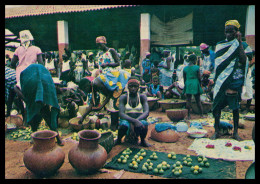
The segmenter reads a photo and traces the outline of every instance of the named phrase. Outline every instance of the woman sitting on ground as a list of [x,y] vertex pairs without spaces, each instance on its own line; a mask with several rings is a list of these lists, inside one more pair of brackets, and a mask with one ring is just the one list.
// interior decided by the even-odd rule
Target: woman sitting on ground
[[150,144],[145,141],[145,139],[147,135],[148,127],[148,123],[146,119],[149,115],[149,108],[146,95],[138,93],[140,82],[135,76],[129,78],[128,85],[128,93],[121,96],[119,100],[119,114],[121,119],[120,120],[118,134],[118,138],[116,142],[116,144],[121,144],[121,139],[126,135],[130,137],[131,133],[134,138],[134,140],[133,144],[137,144],[138,142],[138,137],[140,136],[141,141],[140,146],[148,147],[151,146]]

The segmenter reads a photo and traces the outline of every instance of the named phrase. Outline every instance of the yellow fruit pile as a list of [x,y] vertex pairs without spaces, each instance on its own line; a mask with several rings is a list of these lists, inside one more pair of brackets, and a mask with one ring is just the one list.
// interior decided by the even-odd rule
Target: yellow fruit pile
[[203,166],[207,167],[211,166],[210,165],[207,158],[201,155],[200,154],[197,158],[198,161],[200,166],[203,167]]
[[126,164],[129,157],[129,155],[133,154],[132,153],[132,150],[129,148],[125,149],[122,153],[122,156],[121,154],[120,158],[117,159],[117,162],[120,163]]
[[155,169],[153,171],[156,175],[156,173],[163,174],[164,174],[164,171],[170,168],[170,163],[169,165],[166,161],[162,161],[161,163],[157,165]]
[[183,166],[180,161],[178,161],[174,164],[173,165],[172,173],[176,176],[180,176],[181,175]]
[[167,156],[169,157],[167,158],[174,159],[175,161],[176,157],[176,153],[174,152],[169,153]]

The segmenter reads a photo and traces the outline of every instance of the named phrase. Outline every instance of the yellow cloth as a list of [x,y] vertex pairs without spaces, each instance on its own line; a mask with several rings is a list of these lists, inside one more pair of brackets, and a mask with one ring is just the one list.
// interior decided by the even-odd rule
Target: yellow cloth
[[236,20],[228,20],[225,24],[225,26],[231,25],[236,27],[239,28],[240,28],[240,25],[238,21]]

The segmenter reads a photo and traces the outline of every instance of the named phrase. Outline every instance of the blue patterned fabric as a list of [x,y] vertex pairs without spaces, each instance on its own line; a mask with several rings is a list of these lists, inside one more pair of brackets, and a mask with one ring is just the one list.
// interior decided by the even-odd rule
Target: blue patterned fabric
[[145,58],[142,62],[143,72],[144,74],[145,70],[148,70],[149,75],[151,72],[151,68],[155,67],[154,66],[154,65],[150,60],[150,59]]
[[169,123],[160,123],[155,125],[155,129],[157,132],[161,132],[166,130],[171,129],[176,131],[177,129],[177,127]]
[[[128,136],[130,132],[130,130],[131,126],[130,128],[130,122],[126,120],[120,119],[119,124],[119,126],[124,126],[128,127],[127,134]],[[150,124],[145,120],[140,120],[140,121],[144,126],[148,126]]]
[[9,100],[8,99],[10,90],[13,90],[15,85],[16,85],[16,71],[6,66],[5,67],[5,101]]

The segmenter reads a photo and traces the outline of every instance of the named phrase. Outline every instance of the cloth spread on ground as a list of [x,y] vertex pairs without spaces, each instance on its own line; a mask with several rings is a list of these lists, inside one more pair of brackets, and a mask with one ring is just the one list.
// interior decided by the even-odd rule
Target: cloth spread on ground
[[160,123],[155,125],[155,129],[157,132],[161,132],[166,130],[171,129],[176,131],[177,129],[177,127],[169,123]]
[[[200,179],[229,179],[236,178],[236,167],[235,162],[226,161],[213,159],[208,159],[209,164],[210,162],[210,167],[206,168],[207,167],[203,167],[203,172],[196,175],[192,173],[190,168],[189,166],[185,166],[182,164],[183,165],[182,172],[180,176],[176,176],[172,173],[173,165],[174,164],[178,161],[182,162],[183,157],[187,156],[186,155],[178,154],[176,154],[176,159],[174,160],[167,157],[168,153],[162,152],[155,152],[159,159],[150,161],[153,163],[153,169],[157,167],[158,164],[162,163],[162,161],[166,161],[166,162],[171,165],[169,169],[165,170],[163,174],[153,174],[153,170],[145,172],[142,171],[142,166],[154,151],[146,150],[145,148],[146,154],[146,155],[142,161],[138,164],[138,168],[137,169],[133,169],[128,166],[135,154],[136,155],[140,150],[141,149],[133,148],[129,148],[132,150],[132,154],[130,154],[126,164],[121,163],[118,163],[117,160],[122,154],[124,150],[117,155],[109,162],[104,166],[105,168],[110,169],[122,170],[123,169],[127,171],[138,173],[143,173],[151,175],[157,175],[163,177],[167,178]],[[193,166],[198,165],[199,165],[199,163],[196,156],[191,156]]]
[[[189,150],[195,151],[198,155],[203,155],[209,158],[221,159],[231,161],[251,161],[255,159],[255,145],[253,141],[253,140],[238,141],[229,139],[221,139],[211,140],[208,138],[202,138],[198,139],[195,139],[188,149]],[[241,148],[241,153],[240,151],[236,151],[232,149],[235,145],[236,146]],[[206,148],[206,145],[209,145],[207,144],[214,145],[214,149],[210,149]],[[229,142],[233,145],[229,147],[225,146],[227,142]],[[245,146],[250,146],[253,148],[251,149],[245,149]]]
[[[39,113],[44,103],[45,104],[52,106],[51,110],[51,114],[55,116],[51,118],[52,123],[57,129],[57,123],[54,123],[53,120],[56,121],[56,117],[60,109],[57,98],[55,85],[49,72],[43,65],[37,64],[32,64],[26,68],[21,74],[20,78],[21,86],[21,90],[25,98],[26,107],[27,113],[27,123],[38,113]],[[38,103],[41,102],[43,103]]]

